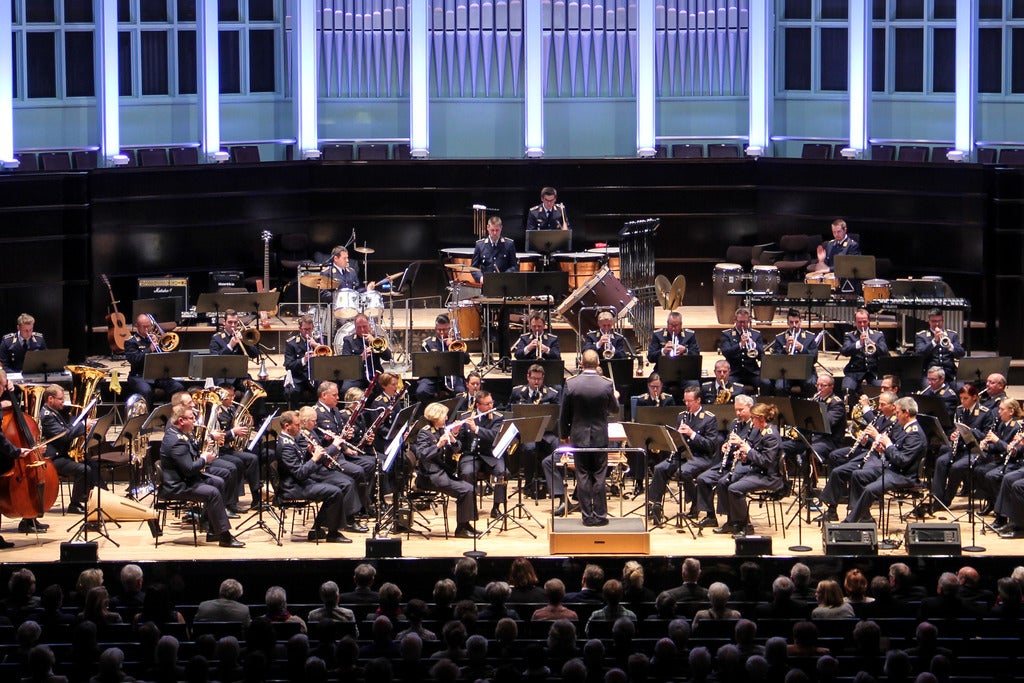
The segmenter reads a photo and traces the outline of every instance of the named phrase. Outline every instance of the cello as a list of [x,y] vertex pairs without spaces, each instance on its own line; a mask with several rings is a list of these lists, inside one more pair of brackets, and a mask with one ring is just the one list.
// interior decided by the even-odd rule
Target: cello
[[43,515],[54,503],[59,492],[59,478],[56,469],[51,461],[42,455],[39,426],[34,418],[24,414],[17,399],[12,392],[4,392],[11,396],[12,407],[3,409],[2,426],[4,436],[16,447],[32,450],[15,459],[13,466],[9,471],[0,475],[0,514],[12,518],[34,519]]

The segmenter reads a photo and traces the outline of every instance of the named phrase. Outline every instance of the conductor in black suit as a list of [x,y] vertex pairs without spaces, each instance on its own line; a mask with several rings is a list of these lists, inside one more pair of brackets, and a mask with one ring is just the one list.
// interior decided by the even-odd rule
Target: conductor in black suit
[[526,228],[527,230],[536,229],[543,229],[547,230],[560,229],[569,229],[564,204],[557,203],[557,190],[552,187],[544,187],[541,191],[541,204],[530,208]]
[[[600,359],[596,352],[589,350],[582,354],[583,373],[567,381],[562,398],[560,416],[560,432],[563,439],[568,439],[574,448],[606,448],[608,444],[608,414],[619,412],[618,395],[611,380],[598,374]],[[607,513],[606,485],[607,453],[580,452],[575,454],[577,492],[584,526],[603,526],[608,524]]]

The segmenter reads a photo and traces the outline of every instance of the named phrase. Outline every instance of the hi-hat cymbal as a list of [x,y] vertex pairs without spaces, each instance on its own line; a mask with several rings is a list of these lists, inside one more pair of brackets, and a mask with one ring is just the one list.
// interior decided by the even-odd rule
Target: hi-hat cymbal
[[363,254],[371,254],[375,253],[375,249],[368,247],[364,246],[360,247],[361,246],[355,246],[353,251]]
[[471,272],[475,269],[470,265],[459,263],[452,263],[450,264],[445,264],[445,267],[452,270],[456,272]]
[[300,284],[312,288],[323,290],[327,290],[336,289],[339,284],[337,280],[328,276],[316,275],[308,275],[300,278]]

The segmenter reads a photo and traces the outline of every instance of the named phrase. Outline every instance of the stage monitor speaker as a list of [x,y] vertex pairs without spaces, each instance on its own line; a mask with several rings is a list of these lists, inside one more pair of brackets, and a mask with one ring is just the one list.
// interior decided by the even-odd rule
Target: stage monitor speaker
[[878,550],[877,535],[877,526],[873,523],[828,523],[823,530],[823,543],[825,554],[830,556],[841,555],[877,555]]
[[906,547],[909,555],[961,556],[961,537],[959,524],[953,523],[910,523],[906,525],[905,535]]
[[188,309],[189,303],[188,289],[189,282],[187,277],[147,277],[138,279],[138,299],[148,299],[155,298],[176,297],[180,299],[181,305],[180,310]]
[[367,538],[365,541],[365,556],[368,558],[379,558],[402,557],[402,542],[401,538]]
[[64,542],[60,543],[60,560],[63,562],[98,562],[98,542],[90,541],[88,542]]
[[768,556],[772,555],[772,536],[752,535],[735,537],[735,554],[738,556]]

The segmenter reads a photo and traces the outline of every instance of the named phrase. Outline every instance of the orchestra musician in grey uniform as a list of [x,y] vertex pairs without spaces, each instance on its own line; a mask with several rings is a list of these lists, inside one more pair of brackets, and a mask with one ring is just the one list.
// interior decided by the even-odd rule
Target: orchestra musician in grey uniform
[[927,439],[916,418],[918,407],[913,398],[905,397],[896,400],[896,418],[900,428],[893,429],[893,435],[883,434],[878,437],[872,447],[881,454],[880,466],[876,469],[865,468],[853,473],[850,484],[850,504],[845,522],[869,521],[871,507],[885,492],[894,488],[911,486],[916,483],[920,460],[926,455]]
[[446,430],[447,409],[442,403],[431,403],[424,410],[423,417],[430,423],[418,432],[411,448],[419,478],[416,485],[425,490],[437,490],[456,499],[456,525],[455,534],[456,538],[472,538],[481,535],[472,525],[475,512],[475,486],[471,483],[454,478],[458,467],[451,461],[461,446],[456,428]]
[[[787,330],[775,337],[773,341],[765,350],[765,354],[786,355],[807,355],[812,357],[812,365],[817,362],[818,354],[818,342],[814,334],[802,328],[803,319],[801,313],[797,310],[792,308],[787,311]],[[801,380],[788,380],[781,378],[765,381],[773,381],[774,394],[782,396],[798,393],[802,396],[809,396],[813,394],[818,379],[813,371],[808,378]]]
[[[698,513],[702,511],[706,514],[698,523],[699,528],[719,527],[714,499],[720,480],[731,476],[734,459],[734,445],[727,440],[720,448],[722,455],[719,465],[710,467],[696,477]],[[740,395],[733,399],[736,417],[730,424],[728,436],[736,435],[741,439],[746,439],[753,431],[751,412],[754,405],[754,399],[747,395]]]
[[889,354],[884,334],[878,330],[870,331],[870,314],[865,308],[858,308],[854,315],[855,330],[845,333],[840,353],[850,359],[844,369],[844,376],[841,387],[847,397],[852,396],[862,382],[875,386],[881,386],[881,378],[878,368],[878,359]]
[[607,311],[603,311],[597,316],[598,330],[589,332],[584,336],[582,350],[594,349],[603,359],[619,359],[629,357],[630,351],[626,338],[613,330],[615,319],[613,314]]
[[519,337],[511,351],[512,357],[518,360],[561,360],[561,355],[558,336],[546,332],[546,323],[543,313],[538,311],[531,315],[529,321],[529,331]]
[[560,229],[564,230],[569,228],[564,205],[557,202],[557,190],[552,187],[543,187],[540,193],[541,203],[530,208],[526,226],[527,230],[541,229],[548,230]]
[[732,434],[727,442],[733,449],[734,464],[730,476],[722,477],[718,483],[718,511],[727,513],[727,522],[720,527],[713,529],[713,533],[724,534],[753,533],[748,516],[747,494],[760,490],[777,491],[784,487],[785,480],[780,463],[783,457],[782,440],[775,422],[777,411],[774,405],[758,404],[751,409],[752,430],[746,439]]
[[731,404],[734,398],[745,393],[744,385],[732,382],[730,378],[731,370],[729,362],[723,359],[715,361],[714,370],[714,379],[700,383],[702,402],[707,405],[716,405]]
[[21,313],[16,320],[17,331],[4,335],[0,343],[0,363],[7,371],[22,372],[24,357],[27,351],[46,350],[47,346],[43,334],[34,331],[34,325],[35,319],[27,313]]
[[690,460],[683,460],[680,452],[675,452],[666,460],[655,466],[648,495],[652,521],[657,525],[664,522],[662,502],[669,479],[678,475],[683,485],[684,498],[689,504],[688,516],[694,519],[698,516],[696,485],[696,477],[719,461],[716,456],[720,439],[716,416],[702,407],[700,388],[691,385],[683,391],[685,410],[679,413],[676,429],[681,434],[693,456]]
[[[608,414],[617,414],[619,410],[618,395],[611,380],[599,374],[600,360],[597,352],[590,350],[582,353],[582,372],[566,382],[562,398],[559,421],[561,438],[567,439],[574,448],[608,448]],[[584,526],[603,526],[608,524],[607,512],[606,477],[608,457],[607,452],[591,452],[577,451],[574,455],[577,484],[576,489]]]
[[946,378],[951,384],[955,382],[957,375],[956,360],[965,356],[966,351],[962,344],[958,333],[954,330],[945,328],[943,311],[936,309],[931,309],[927,315],[928,329],[916,333],[914,340],[914,350],[916,354],[921,355],[924,369],[936,366],[944,370]]
[[474,278],[479,282],[484,274],[492,273],[513,272],[518,272],[518,261],[514,242],[510,239],[501,237],[503,226],[500,216],[492,216],[488,219],[487,226],[488,236],[479,240],[475,243],[471,264],[474,271]]
[[490,475],[493,486],[493,500],[490,515],[493,519],[499,517],[507,499],[507,468],[504,458],[495,457],[493,453],[494,442],[501,428],[503,420],[501,413],[495,412],[487,413],[494,408],[494,398],[489,392],[481,390],[476,395],[476,401],[472,412],[467,416],[459,431],[462,455],[459,461],[459,476],[461,480],[471,482],[484,476]]

